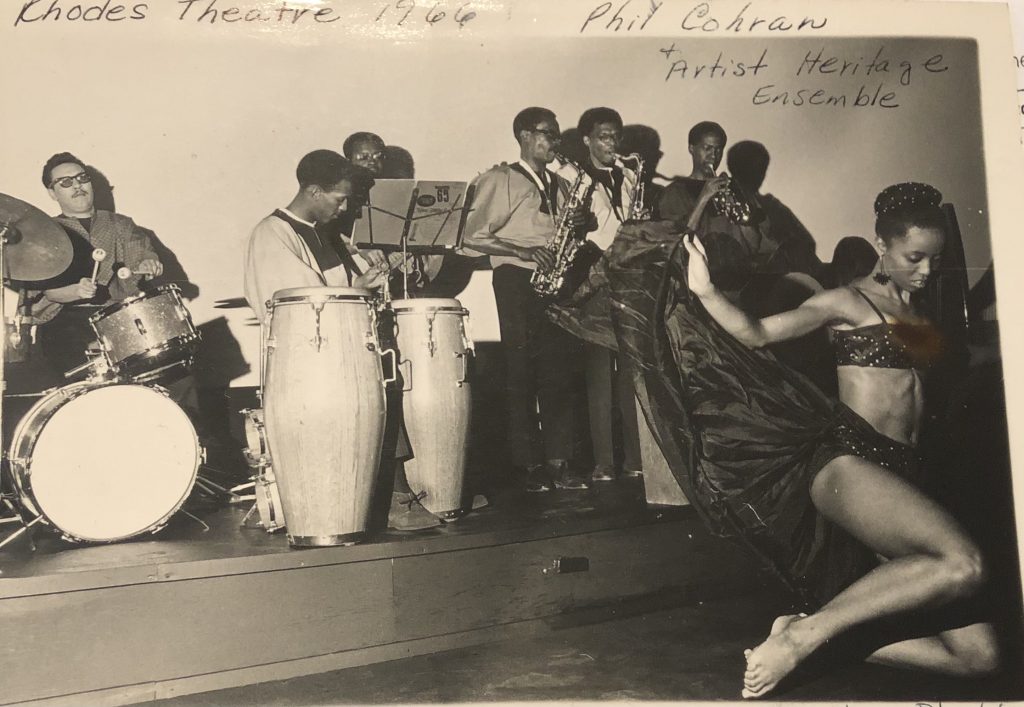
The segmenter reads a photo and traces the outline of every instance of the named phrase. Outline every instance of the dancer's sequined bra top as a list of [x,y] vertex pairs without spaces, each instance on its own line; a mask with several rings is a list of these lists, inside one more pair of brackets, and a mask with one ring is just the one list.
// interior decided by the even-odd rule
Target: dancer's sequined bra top
[[880,323],[847,330],[833,330],[837,365],[899,369],[924,369],[939,356],[943,342],[932,325],[924,324],[890,323],[867,295],[857,288],[853,288],[869,305],[881,319]]

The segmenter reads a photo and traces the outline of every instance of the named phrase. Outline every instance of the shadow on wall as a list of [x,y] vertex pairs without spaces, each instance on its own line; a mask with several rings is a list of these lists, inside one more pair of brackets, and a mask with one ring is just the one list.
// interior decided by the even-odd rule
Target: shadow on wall
[[[136,224],[150,239],[164,268],[163,274],[151,282],[152,287],[167,284],[175,284],[180,288],[182,297],[187,300],[192,300],[198,297],[200,290],[199,286],[191,281],[175,253],[163,243],[153,231],[140,225]],[[92,181],[95,209],[117,213],[114,195],[114,186],[100,169],[89,164],[86,168]]]
[[381,178],[390,179],[412,179],[415,175],[415,165],[414,160],[410,152],[402,147],[394,145],[389,145],[385,147],[384,171]]

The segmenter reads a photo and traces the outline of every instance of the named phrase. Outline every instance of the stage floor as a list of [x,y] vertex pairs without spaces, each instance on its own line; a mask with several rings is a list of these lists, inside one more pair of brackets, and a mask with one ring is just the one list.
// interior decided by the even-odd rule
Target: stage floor
[[[693,510],[685,507],[651,507],[645,503],[642,478],[626,478],[599,484],[587,491],[554,491],[535,495],[506,485],[487,495],[488,505],[437,528],[406,532],[383,529],[370,532],[366,541],[353,546],[309,549],[289,548],[284,532],[268,533],[254,523],[259,515],[253,512],[243,528],[242,522],[254,502],[248,500],[234,503],[193,492],[192,497],[160,532],[112,544],[69,543],[47,528],[32,527],[35,551],[24,534],[0,550],[0,596],[15,596],[41,589],[65,591],[149,576],[196,576],[206,567],[216,567],[217,574],[365,560],[451,550],[497,543],[511,543],[635,526],[663,521],[696,518]],[[17,527],[14,523],[5,526],[7,533]]]

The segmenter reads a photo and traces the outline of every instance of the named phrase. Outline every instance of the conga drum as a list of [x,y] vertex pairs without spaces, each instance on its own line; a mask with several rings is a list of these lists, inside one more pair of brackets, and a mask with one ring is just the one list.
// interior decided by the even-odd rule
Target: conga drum
[[287,526],[289,544],[300,547],[344,545],[360,541],[365,533],[381,450],[385,418],[384,378],[370,292],[357,288],[318,287],[284,289],[275,293],[271,303],[271,322],[266,344],[266,366],[264,386],[264,420],[267,442]]
[[471,391],[468,379],[468,366],[473,346],[466,329],[468,312],[457,299],[425,298],[393,301],[400,371],[403,378],[403,402],[404,420],[414,456],[404,464],[410,488],[417,493],[424,493],[421,503],[430,512],[444,519],[456,518],[461,512],[471,406]]

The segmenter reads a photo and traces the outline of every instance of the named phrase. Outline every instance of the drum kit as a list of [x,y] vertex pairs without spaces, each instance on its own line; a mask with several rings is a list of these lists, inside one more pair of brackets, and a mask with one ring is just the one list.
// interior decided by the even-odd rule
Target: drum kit
[[[246,456],[254,472],[253,483],[260,523],[269,533],[286,527],[289,544],[296,547],[347,545],[362,541],[367,534],[371,503],[380,470],[389,385],[401,386],[404,421],[415,457],[405,464],[409,485],[427,509],[446,521],[461,516],[471,400],[467,367],[474,348],[467,329],[468,313],[456,299],[376,299],[369,290],[340,287],[280,289],[269,303],[270,317],[262,344],[261,392],[264,408],[244,410],[247,441]],[[382,348],[382,340],[395,342],[395,348]]]
[[[186,371],[193,363],[200,337],[176,287],[169,284],[101,308],[88,319],[97,341],[85,364],[63,374],[70,379],[85,371],[88,378],[46,391],[16,425],[4,471],[9,491],[0,496],[0,502],[15,515],[1,521],[20,523],[20,528],[0,542],[0,548],[38,522],[71,542],[110,543],[160,531],[185,502],[196,483],[204,453],[190,418],[157,382],[175,371]],[[0,193],[0,266],[4,284],[24,286],[60,275],[72,262],[72,247],[67,235],[55,222],[33,206]],[[15,343],[23,335],[20,316],[9,322],[6,316],[1,320],[4,344]]]

